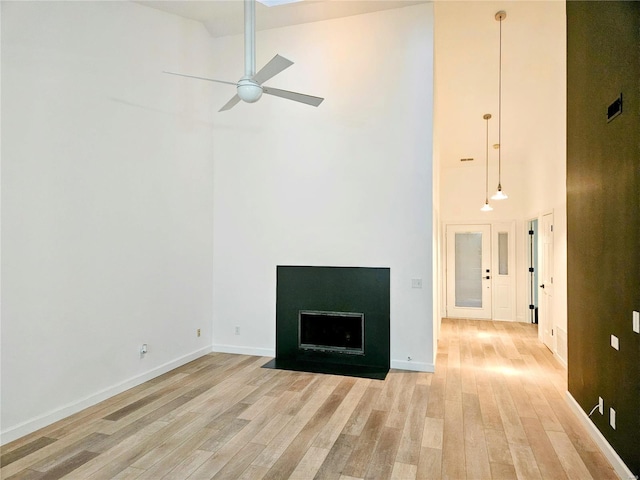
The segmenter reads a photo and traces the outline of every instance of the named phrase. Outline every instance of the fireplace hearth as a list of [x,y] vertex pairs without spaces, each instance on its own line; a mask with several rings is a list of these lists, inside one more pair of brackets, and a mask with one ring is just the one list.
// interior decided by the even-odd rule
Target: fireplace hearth
[[327,373],[381,379],[385,378],[390,366],[390,270],[385,268],[307,266],[277,266],[276,317],[276,358],[268,363],[264,367],[319,373]]

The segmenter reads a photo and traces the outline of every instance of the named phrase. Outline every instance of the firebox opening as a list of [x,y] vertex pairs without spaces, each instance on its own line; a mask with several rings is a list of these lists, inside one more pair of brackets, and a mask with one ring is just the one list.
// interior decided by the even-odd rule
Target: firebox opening
[[298,347],[302,350],[307,350],[348,354],[355,355],[364,355],[364,314],[351,312],[334,312],[299,310]]

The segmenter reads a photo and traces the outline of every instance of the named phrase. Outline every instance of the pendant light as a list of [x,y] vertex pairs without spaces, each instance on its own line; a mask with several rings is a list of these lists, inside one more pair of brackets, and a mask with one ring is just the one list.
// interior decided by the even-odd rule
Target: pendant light
[[489,205],[488,198],[489,200],[488,193],[488,162],[489,140],[489,131],[488,122],[492,115],[487,113],[483,117],[486,121],[486,160],[485,189],[485,203],[480,210],[484,212],[492,211],[494,209]]
[[495,14],[495,18],[500,24],[499,51],[499,104],[498,108],[499,112],[498,137],[498,149],[499,171],[499,179],[496,193],[490,198],[494,200],[501,200],[509,198],[502,190],[501,179],[501,152],[502,148],[501,137],[501,126],[502,112],[501,108],[502,86],[502,22],[506,17],[506,11],[500,11]]

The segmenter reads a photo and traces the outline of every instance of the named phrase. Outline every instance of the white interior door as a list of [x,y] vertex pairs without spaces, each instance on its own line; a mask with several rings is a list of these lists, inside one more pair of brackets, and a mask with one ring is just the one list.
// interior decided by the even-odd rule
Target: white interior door
[[539,328],[542,334],[542,341],[554,352],[554,321],[551,308],[554,290],[553,279],[554,252],[553,243],[553,213],[542,216],[542,225],[540,229],[541,251],[541,269],[539,277],[540,282],[539,289]]
[[446,233],[447,241],[447,316],[454,318],[492,319],[491,258],[491,225],[448,225]]
[[516,299],[516,280],[515,257],[515,222],[505,222],[492,224],[492,233],[493,237],[492,246],[493,254],[492,283],[493,296],[492,303],[493,313],[492,317],[494,320],[511,321],[516,321],[516,315],[515,309]]

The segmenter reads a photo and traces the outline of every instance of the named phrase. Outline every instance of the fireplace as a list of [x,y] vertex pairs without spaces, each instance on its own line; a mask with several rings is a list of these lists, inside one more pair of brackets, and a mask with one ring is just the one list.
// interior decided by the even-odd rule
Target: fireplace
[[306,311],[302,310],[299,314],[298,331],[298,349],[325,352],[337,352],[345,354],[364,355],[364,313],[338,312]]
[[390,364],[390,270],[386,268],[309,266],[277,266],[276,308],[276,357],[264,367],[303,371],[348,375],[384,379]]

